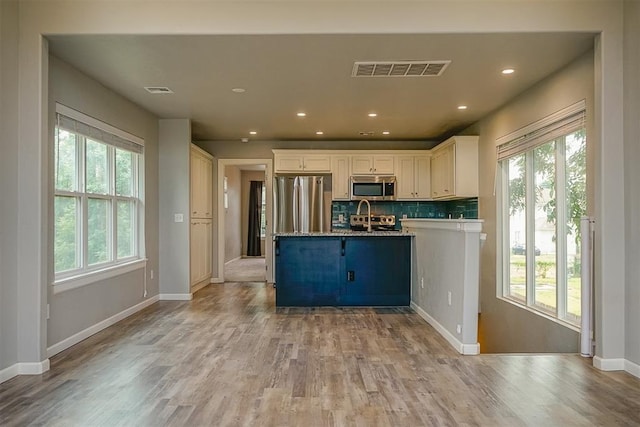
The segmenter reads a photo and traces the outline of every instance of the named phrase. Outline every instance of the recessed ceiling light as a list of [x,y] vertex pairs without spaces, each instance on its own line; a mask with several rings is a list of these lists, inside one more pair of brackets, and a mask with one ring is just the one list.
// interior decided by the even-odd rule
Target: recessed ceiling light
[[505,75],[513,74],[515,71],[514,69],[510,68],[505,68],[507,69],[503,69],[501,73]]
[[232,92],[237,93],[244,93],[245,91],[245,89],[243,88],[231,88]]
[[257,132],[255,131],[250,131],[250,133],[249,131],[250,135],[257,135]]
[[371,117],[376,117],[377,115],[377,113],[369,113],[368,116]]
[[297,115],[299,117],[305,117],[306,115],[306,113],[302,112],[298,112]]
[[323,135],[323,131],[316,131],[316,135]]
[[466,110],[468,107],[465,105],[460,105],[456,108],[459,110]]
[[388,131],[383,131],[382,134],[384,135],[388,135],[391,133]]

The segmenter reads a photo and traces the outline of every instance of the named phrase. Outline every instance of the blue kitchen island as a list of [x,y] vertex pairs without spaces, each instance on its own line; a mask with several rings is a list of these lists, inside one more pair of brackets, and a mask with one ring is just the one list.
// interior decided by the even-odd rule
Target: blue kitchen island
[[311,233],[279,233],[275,235],[275,254],[276,306],[410,306],[411,272],[411,236],[397,232],[374,232],[369,233],[365,232]]

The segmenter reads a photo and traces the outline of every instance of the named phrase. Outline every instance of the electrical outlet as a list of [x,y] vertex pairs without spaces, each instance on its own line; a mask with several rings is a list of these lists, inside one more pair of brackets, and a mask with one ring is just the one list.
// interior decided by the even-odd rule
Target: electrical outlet
[[448,300],[448,305],[451,306],[452,304],[452,295],[451,291],[449,291],[447,296]]
[[183,214],[174,214],[174,222],[179,223],[183,222],[184,220]]
[[48,303],[46,307],[47,312],[46,319],[50,319],[50,306]]
[[458,324],[456,328],[457,333],[460,334],[462,331],[462,326]]
[[150,271],[150,279],[153,279],[154,277],[154,271],[152,268]]
[[422,276],[421,281],[421,288],[424,289],[424,279]]
[[338,219],[340,223],[343,223],[344,221],[344,216],[343,214],[339,214],[339,215]]
[[407,219],[407,214],[403,214],[402,217],[402,219]]

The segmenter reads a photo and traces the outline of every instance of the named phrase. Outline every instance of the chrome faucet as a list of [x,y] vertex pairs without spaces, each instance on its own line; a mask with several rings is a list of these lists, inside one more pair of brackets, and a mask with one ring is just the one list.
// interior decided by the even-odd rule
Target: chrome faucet
[[361,199],[359,203],[357,209],[357,215],[360,215],[360,211],[362,203],[366,202],[368,208],[367,221],[367,232],[371,232],[372,231],[371,224],[371,207],[369,201],[365,199]]

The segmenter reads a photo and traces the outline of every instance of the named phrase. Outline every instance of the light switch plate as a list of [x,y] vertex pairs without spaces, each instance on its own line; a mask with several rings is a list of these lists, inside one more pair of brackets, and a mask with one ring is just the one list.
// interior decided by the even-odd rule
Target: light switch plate
[[184,220],[183,214],[174,214],[174,222],[179,223],[183,222]]

